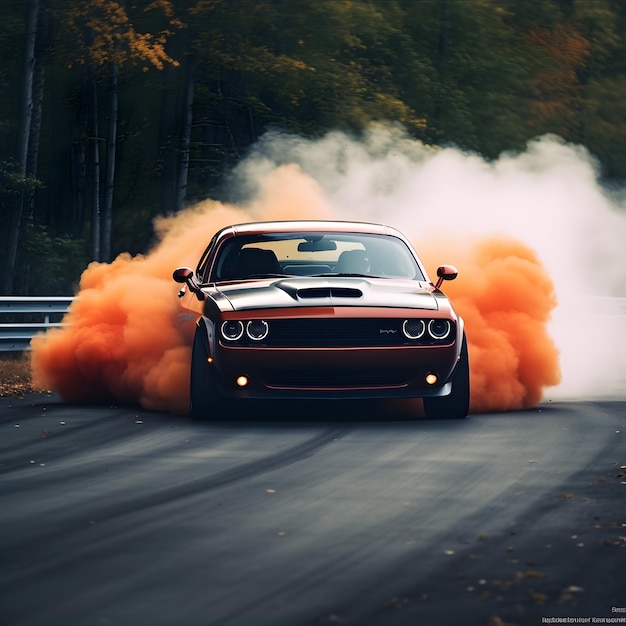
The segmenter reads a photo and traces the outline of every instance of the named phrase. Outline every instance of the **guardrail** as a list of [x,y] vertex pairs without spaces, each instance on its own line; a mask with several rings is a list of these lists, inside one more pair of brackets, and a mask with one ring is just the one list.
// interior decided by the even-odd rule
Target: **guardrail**
[[0,347],[0,352],[29,350],[31,339],[37,334],[63,325],[62,322],[51,321],[51,317],[60,317],[67,312],[69,306],[75,298],[63,296],[37,296],[33,297],[21,296],[0,296],[0,320],[10,317],[11,319],[30,318],[39,318],[40,321],[26,322],[15,321],[7,322],[0,321]]
[[[50,322],[50,316],[54,314],[61,316],[66,313],[69,306],[75,297],[58,296],[40,297],[0,296],[0,315],[38,315],[42,317],[42,321],[25,323],[16,322],[4,323],[0,322],[0,352],[7,351],[22,351],[30,349],[30,340],[38,333],[53,328],[63,326],[62,322]],[[621,317],[626,316],[626,297],[617,297],[593,296],[588,299],[592,307],[598,315],[615,315]]]
[[597,313],[601,315],[622,316],[626,315],[626,297],[597,296],[593,296],[588,299],[591,305]]

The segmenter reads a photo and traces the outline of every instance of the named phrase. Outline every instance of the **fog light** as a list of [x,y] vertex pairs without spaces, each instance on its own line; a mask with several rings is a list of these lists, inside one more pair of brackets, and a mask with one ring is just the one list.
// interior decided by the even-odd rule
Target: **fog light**
[[243,375],[242,375],[238,377],[237,376],[236,383],[238,386],[243,387],[247,386],[248,382],[248,380],[247,376]]
[[438,375],[434,373],[428,373],[425,378],[426,383],[430,385],[433,385],[437,383],[438,379]]

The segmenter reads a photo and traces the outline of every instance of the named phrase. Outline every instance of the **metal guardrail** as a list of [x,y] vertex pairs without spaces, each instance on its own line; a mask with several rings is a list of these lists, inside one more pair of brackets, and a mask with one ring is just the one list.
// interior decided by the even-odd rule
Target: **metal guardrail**
[[[70,304],[74,301],[75,297],[58,296],[40,297],[0,296],[0,317],[4,314],[15,314],[19,315],[34,314],[42,316],[42,322],[20,323],[0,323],[0,352],[7,351],[23,351],[30,349],[30,340],[37,334],[52,328],[63,326],[62,322],[50,322],[50,315],[66,313]],[[626,297],[617,297],[593,296],[588,299],[597,315],[626,316]]]
[[0,352],[17,351],[29,350],[31,339],[37,334],[63,325],[62,322],[53,322],[49,320],[53,314],[57,317],[66,313],[70,304],[76,298],[63,296],[38,296],[34,297],[20,296],[0,296],[0,320],[5,319],[7,315],[14,319],[24,316],[33,317],[39,317],[41,321],[31,322],[6,322],[0,321]]
[[622,316],[626,315],[626,297],[594,296],[589,299],[591,304],[599,314],[618,316]]

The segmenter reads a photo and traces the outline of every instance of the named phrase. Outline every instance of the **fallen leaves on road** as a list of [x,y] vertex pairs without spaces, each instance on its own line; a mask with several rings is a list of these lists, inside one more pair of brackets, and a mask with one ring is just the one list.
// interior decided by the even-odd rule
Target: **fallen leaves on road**
[[518,624],[504,621],[500,617],[496,616],[492,616],[487,623],[487,626],[519,626]]
[[28,355],[0,357],[0,397],[21,396],[32,391],[30,361]]
[[564,603],[576,601],[579,595],[584,592],[584,588],[579,586],[571,585],[563,590],[559,598],[559,603]]
[[533,579],[543,579],[547,576],[540,571],[534,570],[528,570],[526,571],[518,571],[515,576],[515,580],[519,582],[521,581]]
[[531,591],[530,593],[532,600],[538,604],[545,604],[548,600],[548,595],[544,593]]
[[625,536],[621,536],[616,539],[606,539],[602,541],[603,545],[622,548],[626,548],[626,538]]
[[405,608],[411,604],[411,600],[406,597],[392,597],[386,602],[386,606],[390,608],[397,609],[401,609]]

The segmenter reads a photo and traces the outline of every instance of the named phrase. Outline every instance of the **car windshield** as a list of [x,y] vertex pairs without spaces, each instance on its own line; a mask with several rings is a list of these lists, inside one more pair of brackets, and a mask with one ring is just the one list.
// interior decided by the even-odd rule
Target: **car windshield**
[[206,282],[215,282],[277,276],[357,276],[425,280],[423,275],[412,253],[402,240],[394,236],[353,233],[307,233],[271,233],[235,236],[225,241],[218,251],[210,276]]

